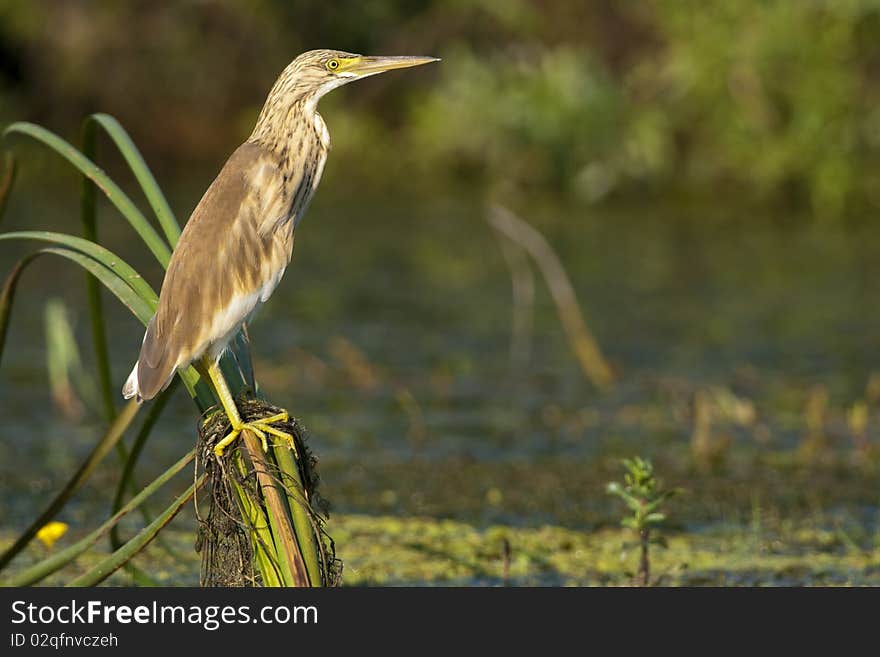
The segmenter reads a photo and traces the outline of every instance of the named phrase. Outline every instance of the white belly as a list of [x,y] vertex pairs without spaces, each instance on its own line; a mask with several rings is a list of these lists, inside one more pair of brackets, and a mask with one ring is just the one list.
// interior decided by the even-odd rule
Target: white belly
[[[277,274],[272,277],[261,287],[251,293],[234,296],[228,305],[214,316],[207,338],[197,351],[203,352],[209,349],[211,358],[219,358],[243,323],[249,319],[270,296],[279,283],[284,273],[283,267]],[[198,357],[198,353],[193,356]]]

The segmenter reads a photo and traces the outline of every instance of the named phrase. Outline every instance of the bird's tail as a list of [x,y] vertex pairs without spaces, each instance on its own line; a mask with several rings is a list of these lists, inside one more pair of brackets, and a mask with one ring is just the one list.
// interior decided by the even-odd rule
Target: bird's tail
[[122,389],[122,394],[125,399],[130,399],[137,396],[139,400],[143,398],[139,393],[138,380],[138,363],[136,362],[131,372]]
[[176,370],[177,365],[176,361],[170,358],[168,351],[157,338],[155,327],[156,320],[155,316],[148,325],[144,338],[139,357],[123,387],[122,392],[125,399],[130,399],[136,397],[138,401],[152,399],[169,384]]

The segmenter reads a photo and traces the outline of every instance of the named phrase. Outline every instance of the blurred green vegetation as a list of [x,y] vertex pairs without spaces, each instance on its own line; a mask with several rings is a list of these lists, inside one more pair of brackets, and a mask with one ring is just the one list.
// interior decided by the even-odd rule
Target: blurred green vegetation
[[500,0],[390,0],[371,2],[206,1],[168,5],[145,2],[39,3],[0,0],[0,121],[29,118],[70,135],[87,112],[103,110],[121,118],[152,161],[180,172],[196,167],[215,168],[248,132],[273,79],[291,58],[306,48],[331,47],[371,53],[435,54],[444,58],[442,66],[405,76],[389,75],[327,98],[322,106],[334,136],[333,176],[342,172],[351,189],[408,176],[414,188],[431,190],[457,182],[481,185],[495,194],[560,194],[589,203],[609,199],[721,199],[810,208],[818,217],[868,216],[880,206],[880,0],[775,0],[647,2]]

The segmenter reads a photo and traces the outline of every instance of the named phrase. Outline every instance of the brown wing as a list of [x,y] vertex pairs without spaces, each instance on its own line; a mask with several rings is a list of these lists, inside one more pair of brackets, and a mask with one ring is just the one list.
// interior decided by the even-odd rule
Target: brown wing
[[261,216],[271,212],[273,203],[263,196],[274,186],[258,179],[270,176],[277,170],[270,152],[254,143],[245,143],[234,152],[200,201],[186,225],[170,261],[162,287],[156,315],[148,326],[137,365],[137,395],[149,400],[166,386],[178,367],[188,364],[208,342],[219,337],[210,334],[215,316],[236,293],[257,288],[263,273],[260,266],[272,246],[273,236],[260,236],[259,223]]

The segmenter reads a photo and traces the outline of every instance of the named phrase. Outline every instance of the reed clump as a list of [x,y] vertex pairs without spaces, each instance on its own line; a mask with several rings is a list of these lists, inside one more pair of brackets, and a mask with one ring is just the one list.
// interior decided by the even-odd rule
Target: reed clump
[[[271,522],[267,513],[268,502],[259,475],[264,474],[283,495],[284,502],[279,509],[295,529],[297,522],[306,523],[320,540],[311,549],[318,558],[315,562],[306,556],[304,566],[311,585],[337,585],[341,579],[342,562],[335,558],[335,545],[323,529],[330,505],[318,492],[317,459],[308,447],[307,432],[297,419],[277,423],[278,428],[294,436],[295,471],[288,471],[285,458],[279,463],[276,456],[287,446],[275,446],[265,453],[252,455],[244,444],[234,446],[218,457],[212,448],[230,432],[229,418],[217,406],[207,412],[200,423],[198,448],[199,466],[208,475],[210,486],[207,515],[198,514],[200,524],[197,546],[202,558],[200,580],[203,586],[246,586],[261,585],[276,577],[283,581],[283,544],[271,535]],[[281,409],[259,399],[241,399],[236,403],[245,421],[279,413]],[[262,562],[265,568],[255,569],[254,565]]]

